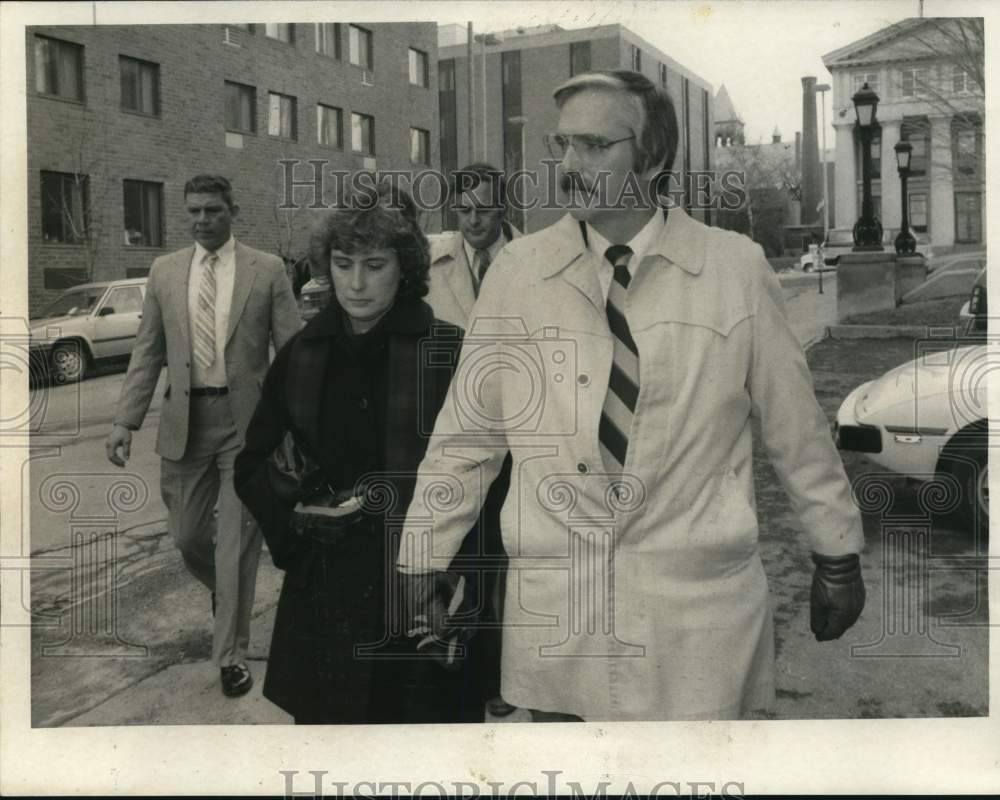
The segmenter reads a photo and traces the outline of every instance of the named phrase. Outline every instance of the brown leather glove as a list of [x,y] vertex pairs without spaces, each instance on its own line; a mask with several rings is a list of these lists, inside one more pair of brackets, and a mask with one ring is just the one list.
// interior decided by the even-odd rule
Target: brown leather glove
[[836,640],[858,620],[865,603],[865,590],[862,577],[859,555],[855,554],[839,556],[824,556],[813,552],[812,559],[816,566],[811,589],[810,628],[818,641]]
[[452,573],[440,571],[412,574],[400,573],[404,629],[406,636],[419,639],[416,646],[417,651],[427,654],[445,668],[451,670],[458,670],[467,653],[463,645],[473,636],[474,630],[469,627],[458,624],[453,615],[461,601],[465,581]]

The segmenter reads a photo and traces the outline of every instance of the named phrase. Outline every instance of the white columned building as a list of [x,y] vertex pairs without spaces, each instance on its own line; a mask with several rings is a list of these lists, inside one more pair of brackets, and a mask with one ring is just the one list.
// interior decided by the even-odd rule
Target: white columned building
[[901,225],[902,195],[894,148],[899,141],[908,141],[913,148],[908,189],[909,225],[917,237],[939,247],[985,243],[983,136],[984,132],[983,54],[977,43],[981,41],[981,20],[960,18],[904,20],[822,57],[832,77],[835,139],[836,228],[852,228],[860,215],[862,185],[860,142],[856,132],[852,96],[865,82],[879,95],[878,128],[873,143],[873,199],[876,214],[891,236]]

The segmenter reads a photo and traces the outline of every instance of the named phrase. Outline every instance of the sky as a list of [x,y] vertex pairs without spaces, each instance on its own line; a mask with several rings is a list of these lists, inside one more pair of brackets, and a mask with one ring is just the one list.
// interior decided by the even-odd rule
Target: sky
[[[816,76],[819,84],[830,82],[831,76],[822,63],[822,56],[900,20],[919,15],[919,0],[732,0],[691,2],[679,1],[576,2],[431,3],[438,23],[473,22],[476,31],[555,23],[567,29],[621,23],[712,84],[715,91],[724,83],[745,125],[746,142],[769,141],[776,125],[785,141],[794,141],[794,133],[802,129],[802,76]],[[977,15],[988,3],[984,0],[924,0],[924,15]],[[827,147],[833,148],[832,93],[826,92]]]

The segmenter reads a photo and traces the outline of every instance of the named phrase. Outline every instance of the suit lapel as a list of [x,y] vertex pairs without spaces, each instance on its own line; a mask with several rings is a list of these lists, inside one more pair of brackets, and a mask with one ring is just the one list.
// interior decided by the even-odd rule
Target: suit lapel
[[256,276],[256,258],[237,241],[235,245],[235,267],[232,296],[227,334],[226,343],[232,338],[249,296]]
[[173,278],[170,282],[171,290],[174,294],[173,307],[177,309],[180,332],[188,350],[191,350],[190,333],[189,302],[191,264],[195,250],[194,245],[179,251],[176,255],[173,265]]
[[457,304],[467,318],[475,302],[475,296],[462,236],[459,232],[454,238],[450,262],[446,267],[446,284],[453,295]]

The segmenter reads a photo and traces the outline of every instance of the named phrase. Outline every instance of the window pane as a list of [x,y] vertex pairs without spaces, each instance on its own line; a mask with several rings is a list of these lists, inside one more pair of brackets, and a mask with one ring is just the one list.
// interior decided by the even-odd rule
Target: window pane
[[281,132],[281,97],[273,93],[269,93],[269,100],[268,134],[272,136],[279,136]]
[[150,114],[158,113],[157,81],[157,68],[153,65],[143,65],[140,73],[141,79],[141,107],[143,111]]
[[121,102],[123,107],[132,110],[139,110],[139,94],[137,84],[138,80],[137,69],[138,65],[133,59],[120,58],[121,74],[121,83],[122,93]]
[[285,23],[265,23],[265,32],[266,36],[280,41],[287,42],[291,42],[291,24]]
[[123,185],[124,209],[125,245],[162,247],[163,241],[161,222],[161,200],[162,188],[161,184],[139,181],[125,180]]
[[54,93],[55,79],[54,65],[52,61],[51,44],[48,39],[35,38],[35,57],[36,91],[48,94]]
[[114,314],[131,313],[139,313],[142,309],[142,299],[141,290],[137,287],[121,287],[113,290],[109,295],[103,306],[113,308]]
[[80,47],[67,43],[59,43],[58,51],[59,55],[59,96],[72,99],[82,99],[80,67]]
[[926,232],[927,228],[927,196],[924,194],[913,194],[909,196],[909,222],[914,229],[919,232]]

